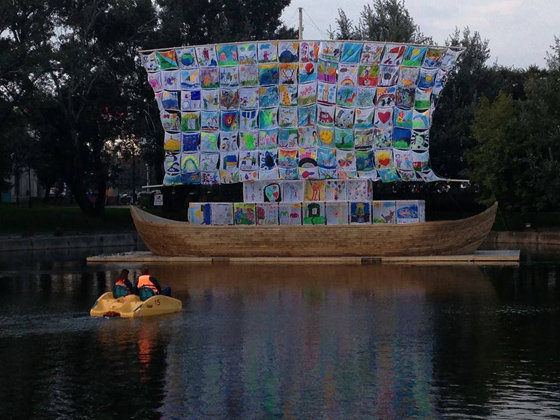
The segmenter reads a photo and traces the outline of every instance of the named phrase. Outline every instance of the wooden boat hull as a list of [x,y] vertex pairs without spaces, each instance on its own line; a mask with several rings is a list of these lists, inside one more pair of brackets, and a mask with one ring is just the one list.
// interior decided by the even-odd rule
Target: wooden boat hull
[[494,222],[497,209],[497,202],[492,207],[475,216],[459,220],[397,225],[372,224],[331,226],[304,225],[300,226],[200,226],[161,218],[131,206],[132,217],[139,234],[150,251],[155,255],[176,256],[249,257],[286,257],[397,256],[464,255],[474,253],[487,236]]

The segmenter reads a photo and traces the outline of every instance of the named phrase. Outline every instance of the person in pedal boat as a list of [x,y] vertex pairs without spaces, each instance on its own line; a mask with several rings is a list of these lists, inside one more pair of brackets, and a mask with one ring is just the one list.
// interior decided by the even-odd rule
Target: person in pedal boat
[[155,277],[149,275],[149,270],[146,268],[142,268],[142,275],[139,276],[136,284],[136,288],[140,293],[140,289],[144,287],[152,289],[155,294],[159,294],[167,296],[171,296],[171,287],[167,286],[162,289],[158,281]]
[[116,277],[114,286],[113,293],[116,297],[121,297],[129,295],[134,294],[135,290],[133,285],[128,278],[129,271],[126,269],[122,269]]

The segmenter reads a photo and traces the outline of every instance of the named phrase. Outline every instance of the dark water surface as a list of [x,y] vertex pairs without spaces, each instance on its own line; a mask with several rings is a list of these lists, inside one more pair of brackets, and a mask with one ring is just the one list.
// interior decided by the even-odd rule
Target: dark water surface
[[516,418],[560,418],[560,251],[532,252],[520,267],[309,266],[291,265],[151,265],[151,272],[164,284],[170,284],[185,306],[181,314],[137,320],[90,318],[88,312],[95,299],[110,287],[120,265],[85,265],[84,257],[99,250],[69,252],[0,254],[0,417],[8,419],[129,419],[233,418],[246,419],[285,418],[295,419]]

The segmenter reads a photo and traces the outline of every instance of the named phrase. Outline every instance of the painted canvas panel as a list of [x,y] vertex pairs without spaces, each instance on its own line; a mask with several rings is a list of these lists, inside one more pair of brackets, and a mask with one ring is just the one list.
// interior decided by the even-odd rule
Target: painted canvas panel
[[327,225],[348,225],[348,202],[328,202],[325,204],[326,222]]
[[405,50],[402,63],[403,66],[417,67],[421,67],[425,55],[428,48],[414,45],[408,45]]
[[196,53],[198,61],[201,67],[214,67],[218,65],[216,50],[213,45],[202,46],[196,47]]
[[414,200],[406,200],[404,201],[396,201],[396,224],[420,223],[419,206],[419,202]]
[[363,65],[363,64],[358,67],[357,80],[358,86],[373,87],[377,86],[378,81],[378,77],[379,67],[376,65]]
[[233,225],[233,203],[211,203],[211,225]]
[[183,47],[175,50],[177,60],[181,69],[193,68],[198,66],[198,62],[196,58],[196,52],[194,47]]
[[337,74],[338,64],[332,61],[328,61],[320,59],[317,65],[317,69],[318,81],[322,81],[327,83],[336,84],[337,80]]
[[304,201],[325,201],[325,181],[319,180],[314,181],[306,181],[304,185]]
[[298,86],[294,85],[279,85],[279,98],[281,106],[288,106],[293,107],[297,105],[298,101]]
[[242,149],[239,153],[239,169],[243,171],[253,171],[258,170],[259,166],[259,152],[256,150],[250,150],[246,151]]
[[201,88],[206,89],[218,88],[220,79],[219,78],[219,73],[218,69],[213,67],[207,68],[200,68],[200,82]]
[[321,41],[319,51],[319,59],[327,60],[336,62],[339,61],[341,52],[341,43],[334,41]]
[[300,62],[316,62],[318,58],[319,52],[319,44],[313,41],[300,41]]
[[[284,148],[298,148],[298,128],[280,128],[278,138],[278,146]],[[297,122],[297,118],[295,121]]]
[[307,202],[302,205],[303,215],[303,225],[326,225],[325,202]]
[[220,115],[219,111],[201,111],[201,129],[205,131],[218,131],[220,127]]
[[200,156],[200,170],[203,171],[215,171],[218,169],[218,165],[220,156],[219,153],[201,153]]
[[364,202],[349,202],[349,218],[350,224],[371,224],[371,204],[368,200]]
[[239,129],[242,131],[252,131],[258,129],[258,110],[255,109],[251,110],[240,110],[240,122]]
[[238,53],[238,60],[239,64],[243,64],[247,65],[256,64],[258,59],[257,54],[257,47],[255,43],[245,43],[237,45]]
[[233,207],[234,217],[234,225],[256,225],[256,205],[253,203],[234,203],[234,209]]
[[[298,126],[298,118],[297,107],[290,107],[280,106],[278,113],[278,124],[280,128],[292,128]],[[296,132],[297,134],[297,129]]]
[[396,96],[396,107],[403,109],[410,109],[414,106],[416,89],[413,87],[398,86]]
[[300,62],[299,65],[299,83],[305,83],[317,80],[317,67],[316,63],[312,62]]
[[179,133],[167,133],[166,131],[164,139],[164,151],[169,152],[180,152],[181,150],[181,134]]
[[213,89],[209,90],[201,90],[201,109],[204,111],[219,111],[220,107],[220,93],[219,89]]
[[259,84],[259,69],[258,65],[246,64],[248,65],[239,65],[239,81],[241,86],[255,86]]
[[331,84],[324,82],[318,82],[317,93],[317,100],[322,103],[334,105],[336,103],[337,93],[337,87],[335,84]]
[[266,64],[259,64],[259,83],[261,86],[274,85],[279,84],[279,69],[278,64],[274,63],[270,63]]
[[304,198],[304,181],[286,181],[282,183],[282,194],[283,202],[292,203],[302,202]]
[[325,200],[329,202],[332,201],[347,201],[347,180],[325,180]]
[[317,102],[317,82],[309,82],[311,83],[300,84],[298,87],[298,105],[301,106],[309,105],[313,104]]
[[355,179],[346,181],[347,185],[347,199],[350,201],[370,201],[372,197],[371,198],[371,194],[370,181],[366,179]]
[[363,43],[355,43],[345,42],[342,46],[342,51],[340,59],[340,62],[345,63],[358,63],[360,60],[362,47]]
[[281,63],[297,63],[299,59],[299,42],[295,41],[278,41],[278,61]]
[[297,85],[298,81],[298,63],[283,63],[279,65],[279,83],[289,85]]
[[201,109],[201,90],[182,90],[181,93],[181,111],[195,111]]
[[183,152],[181,155],[181,164],[180,162],[181,173],[193,173],[200,172],[200,154],[195,152],[187,153]]
[[179,77],[179,71],[165,71],[161,72],[161,81],[163,89],[170,90],[176,90],[180,88]]
[[239,107],[242,109],[253,109],[259,107],[259,87],[247,87],[239,89]]
[[380,63],[385,47],[385,43],[364,42],[362,50],[360,62],[366,64],[376,64]]
[[275,203],[256,203],[256,217],[257,225],[271,226],[272,225],[278,225],[278,205]]
[[200,73],[198,68],[192,68],[194,69],[181,70],[179,74],[180,74],[180,89],[193,89],[200,88],[200,82],[199,75]]
[[239,86],[239,75],[237,65],[232,67],[223,67],[219,69],[220,75],[220,87],[235,87]]
[[268,108],[271,107],[275,107],[279,105],[279,95],[278,86],[262,86],[259,90],[259,101],[260,107]]
[[276,62],[278,57],[278,44],[275,40],[271,42],[260,42],[258,45],[258,58],[260,63]]
[[301,203],[280,203],[278,206],[278,216],[280,225],[302,225],[301,208]]
[[211,203],[189,203],[188,221],[192,225],[210,225],[212,220],[211,215]]
[[238,56],[237,45],[233,44],[222,44],[216,46],[216,50],[218,61],[219,66],[233,66],[238,64]]
[[396,206],[395,201],[372,201],[372,222],[375,223],[388,224],[392,224],[396,223]]

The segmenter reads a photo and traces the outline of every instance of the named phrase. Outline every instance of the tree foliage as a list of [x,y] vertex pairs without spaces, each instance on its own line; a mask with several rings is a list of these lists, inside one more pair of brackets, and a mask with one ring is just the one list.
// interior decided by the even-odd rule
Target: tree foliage
[[366,4],[362,11],[357,25],[353,24],[352,20],[348,18],[345,12],[341,9],[338,10],[339,16],[336,20],[337,26],[337,30],[331,32],[330,37],[340,39],[353,39],[379,41],[420,43],[432,42],[430,38],[423,35],[406,8],[404,0],[373,0],[372,4]]
[[[5,0],[0,5],[0,117],[3,128],[0,132],[0,179],[5,179],[16,160],[34,167],[45,185],[52,184],[53,179],[62,178],[85,214],[98,215],[103,212],[106,190],[118,172],[111,143],[118,139],[131,139],[143,144],[144,156],[158,171],[162,180],[163,138],[158,111],[136,53],[141,48],[161,47],[251,39],[294,37],[295,31],[284,26],[280,20],[281,13],[290,0],[269,3],[261,0],[180,1],[162,0],[56,0],[45,2],[34,0]],[[90,199],[90,192],[97,197],[94,203]]]

